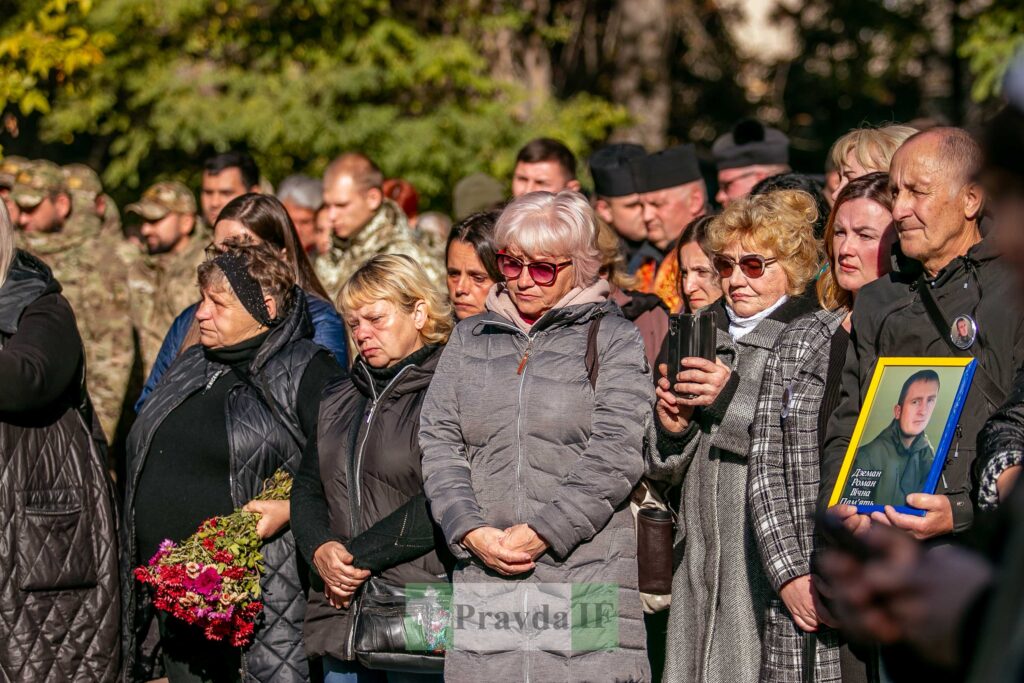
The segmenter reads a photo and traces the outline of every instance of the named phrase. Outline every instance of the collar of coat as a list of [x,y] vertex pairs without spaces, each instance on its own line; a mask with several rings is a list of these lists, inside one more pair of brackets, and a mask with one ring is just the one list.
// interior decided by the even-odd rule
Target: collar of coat
[[[936,277],[930,281],[932,285],[938,287],[957,277],[971,273],[978,267],[986,263],[998,259],[1001,255],[991,238],[984,238],[972,247],[965,254],[955,258],[937,273]],[[917,260],[907,257],[902,251],[898,242],[893,245],[890,260],[893,279],[909,283],[918,279],[924,272],[922,264]]]
[[[791,297],[764,319],[787,324],[806,314],[820,310],[818,303],[813,299],[804,295],[800,295]],[[725,332],[729,330],[729,319],[726,307],[725,298],[721,297],[714,303],[703,310],[711,310],[715,312],[716,318],[715,322],[718,329]]]
[[29,252],[18,249],[5,280],[0,287],[0,333],[10,336],[16,333],[21,316],[25,308],[34,301],[45,294],[60,292],[61,288],[48,266]]
[[[407,366],[391,382],[386,390],[389,396],[396,397],[406,394],[411,394],[425,389],[429,386],[445,346],[440,345],[435,347],[433,351],[418,363]],[[371,400],[376,397],[376,391],[365,361],[360,355],[354,363],[350,377],[352,382],[363,396]],[[346,377],[338,381],[347,381]]]
[[552,309],[538,320],[527,333],[503,316],[493,311],[487,311],[467,320],[473,320],[472,334],[476,336],[483,334],[486,329],[513,330],[527,335],[531,337],[538,333],[560,328],[588,323],[597,317],[612,316],[622,316],[622,312],[617,305],[609,301],[597,303],[587,303],[575,305],[570,305]]

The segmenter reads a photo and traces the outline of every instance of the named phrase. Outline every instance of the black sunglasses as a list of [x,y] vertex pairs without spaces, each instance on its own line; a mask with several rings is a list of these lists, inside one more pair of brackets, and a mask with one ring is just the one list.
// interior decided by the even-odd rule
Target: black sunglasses
[[526,268],[532,280],[539,286],[549,286],[554,283],[560,270],[572,265],[572,261],[557,263],[538,261],[527,263],[500,250],[497,254],[497,261],[498,269],[507,280],[515,280],[520,276],[524,268]]
[[734,268],[738,265],[742,273],[750,279],[757,279],[763,276],[768,265],[776,262],[778,258],[768,258],[755,254],[742,255],[737,262],[723,255],[714,255],[713,264],[715,269],[723,280],[730,278],[734,272]]

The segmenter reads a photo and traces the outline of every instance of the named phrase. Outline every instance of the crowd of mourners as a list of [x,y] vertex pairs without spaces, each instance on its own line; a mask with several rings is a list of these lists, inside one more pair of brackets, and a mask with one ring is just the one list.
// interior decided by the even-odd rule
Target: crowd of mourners
[[[292,175],[273,188],[244,151],[221,153],[204,162],[199,198],[179,181],[157,182],[120,213],[91,168],[9,156],[0,163],[0,618],[0,679],[14,681],[460,681],[864,682],[868,681],[1024,681],[1024,493],[1013,486],[1024,462],[1024,73],[1011,70],[1006,107],[975,133],[949,126],[864,125],[833,142],[824,176],[792,172],[786,135],[756,120],[741,121],[713,144],[713,197],[693,144],[651,152],[636,144],[608,144],[588,157],[593,192],[583,193],[574,155],[558,140],[537,138],[519,150],[510,185],[478,172],[453,188],[453,216],[419,212],[416,189],[356,151],[340,155],[316,178]],[[830,503],[877,362],[886,357],[972,357],[978,364],[935,493],[910,492],[904,503],[922,514]],[[235,648],[153,607],[153,594],[132,576],[168,540],[186,539],[204,520],[240,508],[257,514],[264,566],[254,642]],[[395,648],[387,628],[366,626],[389,604],[406,607],[406,587],[452,584],[458,600],[481,613],[551,586],[610,585],[617,594],[610,645],[557,647],[529,628],[501,648],[472,637],[428,655]],[[668,341],[678,315],[715,313],[711,357],[674,357]],[[643,578],[657,563],[638,551],[637,520],[652,509],[671,525],[661,590]],[[282,468],[294,478],[290,501],[254,500],[265,481]],[[910,463],[914,449],[895,437],[891,452]]]

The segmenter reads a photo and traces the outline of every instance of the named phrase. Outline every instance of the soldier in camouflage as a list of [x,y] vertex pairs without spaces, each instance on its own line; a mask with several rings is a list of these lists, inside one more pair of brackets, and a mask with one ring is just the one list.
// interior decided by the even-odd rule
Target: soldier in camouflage
[[18,175],[10,196],[21,210],[19,246],[39,257],[51,267],[75,313],[85,352],[88,388],[96,414],[108,439],[113,439],[120,419],[135,357],[132,322],[129,315],[128,268],[120,256],[120,238],[102,233],[100,219],[88,206],[76,206],[61,168],[49,161],[34,161],[24,167]]
[[409,227],[406,217],[397,204],[383,196],[383,175],[375,163],[363,154],[349,153],[336,158],[328,167],[324,175],[324,203],[323,208],[333,233],[331,249],[316,261],[315,270],[328,293],[334,299],[344,284],[359,267],[373,256],[380,254],[405,254],[417,261],[424,269],[441,291],[445,291],[445,272],[441,261],[421,245]]
[[11,198],[10,194],[19,172],[28,165],[29,160],[23,157],[15,156],[9,156],[0,161],[0,198],[5,204],[13,226],[19,227],[20,210]]
[[122,237],[120,213],[116,204],[108,195],[104,193],[99,175],[91,168],[84,164],[76,163],[62,166],[66,184],[71,194],[73,209],[73,213],[95,213],[101,220],[103,233]]
[[131,312],[138,332],[144,375],[148,376],[169,328],[179,313],[198,299],[196,269],[203,260],[207,241],[198,227],[195,198],[189,189],[179,182],[159,182],[145,191],[140,200],[126,207],[126,211],[142,218],[141,234],[148,252],[137,260],[130,270]]

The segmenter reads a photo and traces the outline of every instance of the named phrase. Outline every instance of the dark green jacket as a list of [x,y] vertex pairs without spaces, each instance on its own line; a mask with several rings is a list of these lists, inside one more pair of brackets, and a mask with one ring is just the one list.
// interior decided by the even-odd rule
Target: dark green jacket
[[[903,444],[898,422],[895,418],[889,426],[870,442],[859,448],[853,469],[880,470],[882,474],[874,488],[872,498],[875,504],[884,505],[905,505],[907,494],[921,492],[921,487],[933,462],[935,454],[926,434],[922,433],[907,448]],[[852,485],[848,481],[844,496]]]

